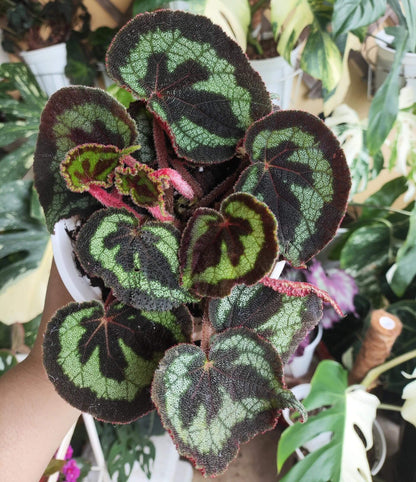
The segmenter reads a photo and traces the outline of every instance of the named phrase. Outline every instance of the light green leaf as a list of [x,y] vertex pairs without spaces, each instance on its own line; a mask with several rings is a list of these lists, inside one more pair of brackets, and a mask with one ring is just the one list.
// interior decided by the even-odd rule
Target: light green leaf
[[337,85],[341,77],[342,63],[342,58],[338,48],[327,29],[332,13],[332,6],[325,2],[314,2],[310,0],[290,0],[283,2],[279,0],[271,0],[271,19],[277,44],[277,51],[289,62],[291,52],[299,40],[300,35],[307,26],[309,28],[308,39],[301,57],[301,68],[309,74],[321,80],[324,88],[327,92],[331,92]]
[[[285,482],[298,482],[302,480],[315,481],[339,481],[344,482],[357,481],[368,482],[372,480],[366,453],[372,446],[372,427],[379,402],[378,398],[362,389],[355,387],[348,388],[347,373],[338,362],[326,360],[320,363],[311,381],[311,392],[303,402],[305,408],[309,411],[322,408],[317,415],[309,416],[308,421],[302,424],[298,422],[284,431],[278,445],[278,471],[282,469],[284,463],[293,451],[323,432],[332,432],[332,437],[330,441],[318,450],[310,453],[304,459],[299,461],[281,480]],[[359,436],[355,426],[359,428],[363,436],[364,442]]]

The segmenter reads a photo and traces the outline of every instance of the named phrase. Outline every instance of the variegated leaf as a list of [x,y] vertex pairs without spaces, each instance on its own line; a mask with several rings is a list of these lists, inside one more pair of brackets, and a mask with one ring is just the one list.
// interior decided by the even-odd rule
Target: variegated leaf
[[62,88],[50,97],[41,117],[38,140],[35,153],[34,166],[35,183],[46,218],[48,229],[52,232],[55,223],[60,219],[67,218],[74,214],[87,214],[97,207],[96,201],[87,193],[74,193],[68,190],[67,186],[60,172],[60,164],[64,159],[68,151],[79,145],[88,143],[109,144],[121,149],[134,144],[137,134],[135,123],[122,105],[104,91],[100,89],[76,86]]
[[196,210],[185,229],[181,240],[180,256],[183,286],[202,296],[219,297],[226,296],[234,285],[239,283],[254,284],[271,270],[278,251],[276,236],[276,220],[266,205],[249,194],[243,193],[236,193],[223,200],[219,212],[212,209],[202,208]]
[[243,326],[252,329],[262,337],[271,343],[275,348],[285,363],[309,331],[318,323],[322,316],[322,302],[314,292],[303,296],[292,296],[277,292],[271,288],[258,283],[253,286],[240,285],[233,288],[230,295],[224,298],[211,300],[209,304],[209,319],[218,333],[228,328]]
[[308,113],[299,111],[278,111],[253,124],[248,131],[245,141],[245,148],[253,164],[245,170],[236,186],[235,190],[249,192],[267,204],[277,219],[279,245],[283,256],[295,266],[301,266],[324,247],[333,237],[345,213],[350,186],[350,175],[343,152],[336,138],[326,125],[318,118]]
[[206,17],[183,12],[165,10],[136,16],[115,37],[107,53],[107,70],[114,79],[147,103],[148,109],[162,121],[171,138],[178,155],[199,163],[217,163],[231,158],[249,125],[271,111],[270,99],[263,82],[257,72],[253,70],[240,47]]
[[207,476],[215,476],[223,472],[231,461],[236,457],[240,444],[246,442],[257,434],[271,429],[275,426],[281,410],[286,407],[294,408],[304,414],[303,407],[289,390],[284,389],[281,362],[278,355],[271,345],[257,336],[253,331],[238,327],[213,336],[208,357],[198,346],[187,344],[179,345],[168,350],[155,373],[152,389],[152,398],[158,410],[164,425],[170,433],[181,455],[187,457]]
[[44,341],[44,364],[49,377],[59,394],[73,406],[92,415],[101,420],[116,423],[126,423],[136,419],[154,408],[150,396],[150,387],[154,372],[166,349],[179,343],[188,341],[192,330],[191,316],[185,307],[165,312],[153,312],[139,311],[115,301],[106,308],[97,301],[81,303],[71,303],[57,312],[48,325]]
[[124,149],[120,149],[116,146],[97,144],[82,144],[70,150],[61,164],[61,172],[66,182],[69,189],[74,192],[81,192],[88,191],[92,184],[107,188],[112,186],[116,168],[122,164],[122,157],[130,154],[139,148],[139,146],[132,146]]
[[110,287],[118,299],[138,309],[155,310],[167,310],[185,303],[197,300],[179,285],[179,263],[178,259],[179,233],[171,224],[150,221],[141,225],[136,217],[125,210],[110,208],[95,212],[82,227],[76,240],[76,252],[83,267],[89,275],[101,277],[106,285]]

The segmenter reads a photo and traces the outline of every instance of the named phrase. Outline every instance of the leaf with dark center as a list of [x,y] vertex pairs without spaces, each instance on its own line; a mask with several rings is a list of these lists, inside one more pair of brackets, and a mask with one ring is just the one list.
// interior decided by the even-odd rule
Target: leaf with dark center
[[168,310],[183,303],[197,301],[187,290],[179,285],[179,262],[178,258],[179,240],[179,232],[170,224],[150,221],[140,226],[137,218],[126,210],[110,208],[95,212],[82,227],[76,240],[76,252],[83,267],[88,274],[102,278],[107,286],[111,288],[118,299],[138,309],[155,310]]
[[294,408],[304,414],[303,407],[289,390],[284,389],[281,361],[277,353],[270,344],[257,336],[253,331],[243,328],[228,330],[211,338],[211,346],[208,356],[198,346],[187,344],[179,345],[168,350],[155,373],[152,389],[152,398],[158,410],[164,425],[171,435],[181,455],[187,457],[207,476],[215,476],[225,471],[228,465],[237,455],[240,444],[248,441],[257,434],[274,428],[281,410],[286,407]]
[[278,236],[281,253],[294,266],[302,266],[332,239],[345,213],[350,186],[350,175],[344,154],[335,136],[319,118],[305,112],[297,111],[278,111],[255,123],[248,131],[245,141],[245,148],[253,163],[243,173],[235,188],[236,191],[250,192],[268,205],[278,221]]
[[129,195],[134,203],[141,207],[151,207],[164,205],[163,197],[164,193],[164,186],[163,179],[153,176],[154,170],[144,164],[138,164],[133,167],[121,167],[117,168],[115,177],[117,190],[124,195]]
[[219,212],[212,209],[202,208],[196,210],[185,229],[181,240],[180,256],[183,286],[193,291],[201,296],[222,297],[230,293],[233,286],[239,283],[254,284],[271,270],[278,251],[276,235],[276,220],[266,205],[249,194],[243,193],[235,193],[223,201]]
[[240,326],[250,328],[273,345],[281,357],[283,362],[287,361],[308,332],[317,324],[322,317],[322,302],[315,293],[310,293],[302,297],[292,296],[277,292],[271,288],[259,283],[253,286],[247,286],[243,285],[235,286],[228,297],[211,300],[209,304],[209,318],[214,327],[216,332],[221,332],[227,329]]
[[234,155],[236,147],[250,124],[271,111],[270,99],[263,82],[257,72],[253,70],[241,48],[206,17],[183,12],[166,10],[139,15],[129,22],[115,37],[107,53],[107,70],[114,79],[147,103],[148,108],[161,120],[173,141],[174,148],[179,156],[200,163],[217,163],[229,159]]
[[121,163],[123,157],[130,154],[139,148],[139,146],[132,146],[124,149],[120,149],[116,146],[97,144],[82,144],[70,150],[61,164],[61,172],[66,182],[69,189],[74,192],[81,192],[88,191],[92,184],[106,188],[112,187],[116,167],[117,168]]
[[51,320],[48,326],[44,341],[44,364],[49,377],[59,394],[72,405],[80,410],[91,414],[98,419],[116,423],[126,423],[136,419],[154,408],[150,396],[150,387],[155,370],[166,349],[172,346],[189,340],[192,329],[192,319],[185,306],[169,312],[149,312],[136,310],[117,301],[105,308],[98,300],[84,303],[71,303],[58,311]]
[[121,150],[134,144],[137,136],[136,126],[124,107],[104,91],[100,89],[76,86],[63,88],[51,96],[42,114],[34,161],[35,183],[46,218],[48,229],[52,232],[55,223],[60,219],[67,218],[75,214],[88,214],[98,206],[97,202],[87,193],[74,193],[68,190],[66,183],[60,172],[60,164],[64,159],[68,151],[81,144],[97,144],[114,145]]

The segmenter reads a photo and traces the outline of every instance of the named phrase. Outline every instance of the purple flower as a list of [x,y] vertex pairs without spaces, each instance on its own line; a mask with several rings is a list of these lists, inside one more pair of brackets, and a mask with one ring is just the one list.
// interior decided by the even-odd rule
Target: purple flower
[[80,470],[76,463],[77,462],[73,459],[72,459],[67,462],[63,468],[63,473],[65,477],[65,481],[68,482],[76,482],[80,474]]
[[[354,302],[354,297],[359,291],[354,279],[343,270],[338,268],[329,268],[325,271],[322,265],[318,260],[313,259],[308,269],[304,272],[307,281],[321,289],[325,290],[337,303],[340,307],[343,313],[351,313],[356,314]],[[339,321],[340,317],[336,313],[332,307],[325,306],[324,313],[321,321],[323,328],[331,328],[335,322]]]

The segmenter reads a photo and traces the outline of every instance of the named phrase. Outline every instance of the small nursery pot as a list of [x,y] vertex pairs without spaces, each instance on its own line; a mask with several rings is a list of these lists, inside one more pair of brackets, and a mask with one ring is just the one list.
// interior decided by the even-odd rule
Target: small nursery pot
[[[381,427],[377,420],[374,420],[372,431],[373,439],[373,447],[369,450],[373,453],[370,462],[371,468],[371,474],[376,475],[381,469],[385,461],[387,451],[386,440]],[[314,452],[331,441],[331,432],[323,432],[316,437],[304,444],[303,448],[310,452]],[[290,389],[299,401],[301,401],[306,398],[310,391],[310,383],[305,383],[294,386]],[[285,408],[282,412],[282,416],[288,425],[293,425],[294,423],[290,417],[290,410]],[[300,461],[306,457],[300,449],[296,449],[296,455]]]
[[72,240],[70,234],[79,227],[80,223],[75,217],[68,219],[63,219],[54,225],[55,231],[51,238],[55,262],[59,273],[64,284],[68,291],[75,301],[79,302],[90,301],[94,299],[101,299],[101,290],[97,287],[92,286],[89,278],[81,273],[76,264]]
[[285,366],[285,374],[293,377],[298,378],[304,376],[308,371],[310,367],[313,357],[316,348],[322,338],[323,329],[320,323],[317,327],[317,332],[315,337],[309,345],[305,347],[304,352],[301,356],[296,356],[289,362]]

